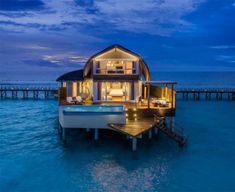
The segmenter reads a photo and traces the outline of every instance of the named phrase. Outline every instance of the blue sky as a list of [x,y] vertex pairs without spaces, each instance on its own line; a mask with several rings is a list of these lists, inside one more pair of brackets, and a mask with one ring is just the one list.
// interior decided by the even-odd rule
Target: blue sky
[[152,71],[235,71],[235,0],[121,0],[0,0],[0,80],[17,79],[28,80],[32,79],[39,80],[52,80],[64,72],[81,68],[88,57],[112,44],[120,44],[140,54],[146,61]]

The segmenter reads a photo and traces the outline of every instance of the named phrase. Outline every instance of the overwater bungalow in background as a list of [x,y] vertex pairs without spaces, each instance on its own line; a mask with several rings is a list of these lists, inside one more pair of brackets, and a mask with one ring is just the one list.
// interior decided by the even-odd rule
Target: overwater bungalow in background
[[83,68],[75,71],[69,72],[61,76],[57,80],[59,83],[59,120],[63,137],[65,140],[65,131],[69,128],[81,128],[89,130],[94,129],[94,136],[97,140],[99,129],[110,129],[116,131],[125,135],[132,140],[132,148],[136,151],[136,146],[137,138],[142,138],[143,133],[148,133],[149,138],[151,138],[153,129],[156,134],[160,128],[162,130],[166,129],[166,119],[168,117],[170,122],[168,130],[173,130],[176,104],[176,94],[174,90],[174,86],[177,82],[161,81],[151,81],[149,68],[143,58],[137,54],[119,45],[113,45],[90,57]]

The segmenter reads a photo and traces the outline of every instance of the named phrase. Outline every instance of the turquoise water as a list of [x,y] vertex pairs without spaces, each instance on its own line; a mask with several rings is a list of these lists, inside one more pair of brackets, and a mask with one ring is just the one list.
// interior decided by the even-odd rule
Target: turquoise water
[[137,153],[132,153],[128,141],[115,137],[111,137],[111,133],[104,133],[98,142],[93,141],[92,136],[83,132],[71,131],[67,145],[63,145],[57,132],[58,122],[58,106],[56,101],[50,100],[41,101],[4,100],[0,102],[0,192],[25,191],[93,191],[235,191],[235,127],[234,123],[235,111],[235,102],[230,101],[178,101],[176,123],[183,127],[188,136],[188,145],[185,149],[179,147],[163,135],[148,142],[139,142]]

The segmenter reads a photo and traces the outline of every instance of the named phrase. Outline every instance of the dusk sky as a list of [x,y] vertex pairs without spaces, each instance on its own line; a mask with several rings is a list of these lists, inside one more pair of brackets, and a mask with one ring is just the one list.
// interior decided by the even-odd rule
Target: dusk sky
[[0,0],[0,80],[53,80],[62,73],[81,68],[89,56],[113,44],[119,44],[141,55],[149,66],[151,71],[235,71],[235,0],[99,0],[95,1],[89,0]]

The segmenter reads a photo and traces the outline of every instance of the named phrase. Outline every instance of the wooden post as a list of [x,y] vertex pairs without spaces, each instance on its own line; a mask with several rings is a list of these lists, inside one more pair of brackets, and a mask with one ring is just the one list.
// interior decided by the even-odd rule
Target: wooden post
[[232,93],[232,100],[235,100],[235,93]]
[[137,147],[137,138],[136,137],[132,137],[132,151],[136,151]]
[[98,140],[99,136],[99,132],[98,128],[95,128],[95,132],[94,137],[95,140]]
[[170,118],[170,129],[173,130],[174,130],[174,117],[172,115]]
[[62,126],[62,140],[65,141],[66,139],[66,128],[63,128]]
[[155,135],[158,135],[158,128],[156,127],[155,126],[154,131]]
[[148,136],[150,140],[152,137],[152,129],[149,129],[149,133]]
[[148,108],[150,108],[150,84],[148,84]]

